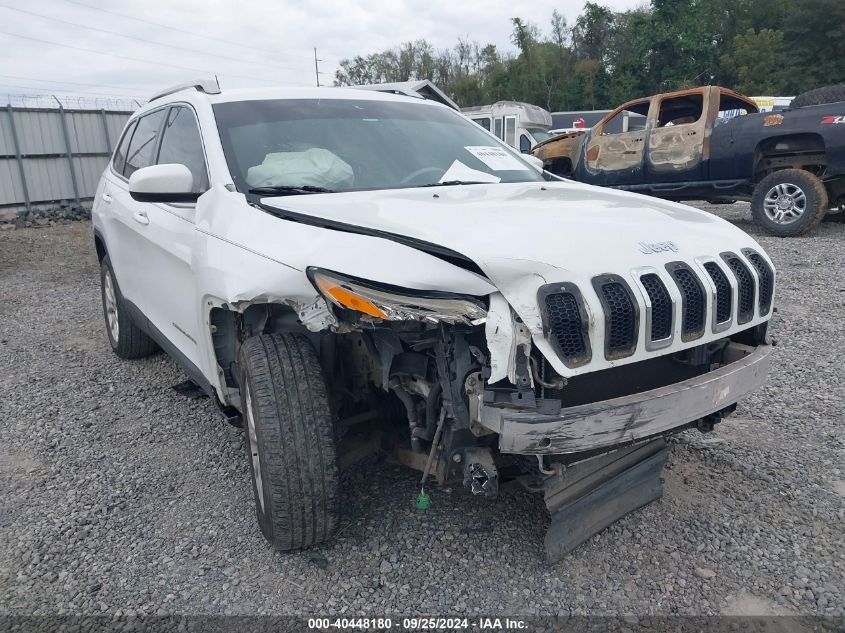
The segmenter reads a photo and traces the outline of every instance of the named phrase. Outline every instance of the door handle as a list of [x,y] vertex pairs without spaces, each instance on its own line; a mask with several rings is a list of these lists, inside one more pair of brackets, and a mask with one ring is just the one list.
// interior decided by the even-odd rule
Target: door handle
[[133,214],[133,219],[137,222],[143,225],[148,225],[150,221],[146,212],[144,211],[138,211]]
[[107,204],[112,202],[112,196],[108,193],[105,192],[101,194],[101,199],[104,203],[108,203]]

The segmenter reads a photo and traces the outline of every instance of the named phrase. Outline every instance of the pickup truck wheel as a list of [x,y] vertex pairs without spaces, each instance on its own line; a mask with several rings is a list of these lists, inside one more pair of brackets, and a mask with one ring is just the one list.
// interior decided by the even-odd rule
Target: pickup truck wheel
[[323,375],[315,350],[306,337],[292,334],[265,334],[248,338],[239,351],[239,368],[245,437],[259,527],[267,540],[279,550],[295,550],[313,545],[329,539],[337,526],[339,512],[339,479],[336,458],[334,429]]
[[751,207],[753,219],[775,236],[787,237],[801,235],[817,226],[823,218],[828,208],[828,197],[824,185],[819,178],[807,171],[799,169],[785,169],[769,174],[758,183],[752,196]]
[[113,350],[118,357],[125,359],[134,359],[148,356],[157,351],[158,347],[154,341],[136,325],[126,308],[125,302],[116,281],[109,257],[105,256],[101,262],[101,294],[104,316],[108,338]]

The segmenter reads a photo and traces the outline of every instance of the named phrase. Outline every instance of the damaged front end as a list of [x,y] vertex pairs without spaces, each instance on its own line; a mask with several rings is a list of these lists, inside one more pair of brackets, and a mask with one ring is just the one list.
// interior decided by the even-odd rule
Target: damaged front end
[[[380,411],[388,424],[377,425],[382,447],[386,447],[402,463],[422,470],[427,463],[431,475],[441,482],[451,478],[464,480],[479,494],[494,496],[497,490],[496,471],[491,451],[495,446],[495,434],[479,428],[472,430],[464,382],[489,367],[485,331],[490,299],[439,292],[424,292],[385,286],[312,267],[308,272],[309,278],[336,314],[337,325],[320,336],[320,349],[343,430],[355,436],[356,419],[373,426],[369,411]],[[397,428],[393,422],[400,408],[407,421],[407,429]]]
[[[583,366],[602,350],[590,344],[590,317],[580,303],[569,317],[578,322],[566,336],[583,337],[581,348],[571,340],[565,350],[560,340],[541,349],[534,344],[535,335],[499,292],[480,297],[394,288],[314,268],[307,275],[335,315],[332,330],[319,333],[319,348],[344,442],[357,457],[366,453],[355,446],[387,451],[397,462],[418,469],[439,482],[460,481],[474,494],[494,498],[505,481],[518,481],[530,489],[544,493],[554,522],[547,544],[550,560],[563,555],[611,522],[662,495],[660,476],[666,453],[663,437],[689,427],[706,431],[735,408],[736,401],[761,384],[767,372],[769,347],[765,342],[765,323],[732,335],[636,362],[563,377],[545,355],[550,348],[570,367]],[[543,340],[555,338],[549,314],[545,314]],[[558,291],[574,292],[572,284],[554,284]],[[539,304],[550,307],[541,291]]]

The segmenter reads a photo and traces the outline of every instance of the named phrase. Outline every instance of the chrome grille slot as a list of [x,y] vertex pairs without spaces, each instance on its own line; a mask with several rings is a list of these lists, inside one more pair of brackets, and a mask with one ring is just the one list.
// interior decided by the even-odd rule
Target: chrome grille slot
[[685,342],[697,339],[703,336],[706,319],[706,297],[703,286],[698,277],[688,265],[683,262],[671,262],[665,265],[667,270],[675,282],[681,295],[682,301],[681,312],[682,316],[681,327],[681,339]]
[[648,272],[640,277],[640,281],[648,296],[651,306],[649,340],[653,342],[667,339],[672,335],[673,304],[669,293],[657,274]]
[[759,312],[762,317],[768,314],[771,308],[774,286],[774,273],[772,269],[760,254],[750,249],[743,249],[743,253],[754,267],[757,273],[758,281],[758,302]]
[[733,296],[731,284],[721,267],[715,261],[710,261],[703,264],[716,289],[715,304],[715,323],[720,324],[727,322],[731,319]]
[[734,275],[738,283],[738,305],[737,324],[743,324],[748,322],[753,318],[754,312],[754,301],[755,293],[754,280],[750,271],[735,253],[722,253],[722,258],[730,268]]
[[604,309],[605,317],[605,357],[610,360],[627,357],[634,353],[637,344],[639,316],[638,305],[629,287],[619,275],[606,274],[593,278],[592,282]]

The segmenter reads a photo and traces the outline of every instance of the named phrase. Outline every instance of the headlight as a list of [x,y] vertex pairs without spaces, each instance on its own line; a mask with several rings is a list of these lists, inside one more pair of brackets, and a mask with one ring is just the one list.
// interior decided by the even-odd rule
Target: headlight
[[374,318],[393,321],[416,321],[458,323],[477,325],[484,322],[486,315],[486,310],[480,302],[471,298],[432,291],[402,291],[402,289],[378,287],[367,282],[349,279],[335,273],[309,268],[308,273],[313,284],[326,299],[337,306],[364,314]]

